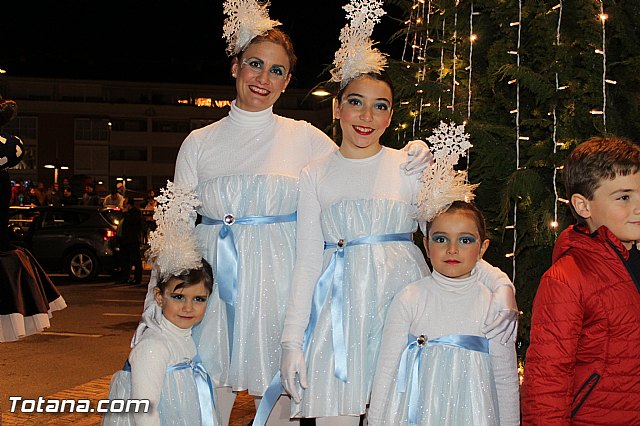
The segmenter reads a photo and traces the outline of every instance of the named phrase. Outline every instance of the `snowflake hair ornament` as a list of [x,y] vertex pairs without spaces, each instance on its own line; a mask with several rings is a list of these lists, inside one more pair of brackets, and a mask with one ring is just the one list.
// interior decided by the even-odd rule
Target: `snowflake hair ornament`
[[263,34],[281,24],[279,21],[269,19],[268,10],[269,2],[261,4],[256,0],[226,0],[223,5],[223,12],[227,15],[223,27],[223,36],[227,41],[228,45],[226,51],[229,56],[233,56],[243,51],[255,37]]
[[467,171],[457,171],[453,168],[458,162],[460,157],[472,146],[469,140],[469,134],[465,133],[463,124],[458,126],[454,123],[447,124],[442,121],[439,126],[427,140],[434,157],[433,166],[425,171],[421,179],[422,185],[417,198],[418,214],[417,218],[421,224],[432,221],[436,216],[446,210],[455,201],[471,201],[474,197],[473,190],[479,185],[466,183]]
[[149,238],[150,247],[146,254],[147,258],[154,263],[154,267],[157,268],[160,280],[165,280],[171,277],[202,266],[202,254],[194,232],[196,215],[196,209],[200,204],[193,191],[188,187],[167,181],[167,187],[161,189],[161,195],[155,198],[158,203],[153,216],[158,228],[151,232]]
[[331,71],[332,76],[331,81],[340,82],[340,88],[344,88],[351,80],[361,75],[373,72],[378,73],[383,70],[387,63],[385,55],[377,49],[373,47],[374,43],[370,38],[376,23],[380,22],[380,17],[386,13],[382,8],[383,0],[352,0],[342,8],[347,12],[347,19],[351,21],[342,29],[339,38],[341,46],[335,55],[334,67]]

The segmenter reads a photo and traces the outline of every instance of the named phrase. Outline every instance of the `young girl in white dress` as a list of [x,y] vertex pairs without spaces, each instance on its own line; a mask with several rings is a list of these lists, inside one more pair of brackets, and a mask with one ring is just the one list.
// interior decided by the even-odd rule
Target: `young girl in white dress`
[[369,424],[373,426],[394,425],[519,425],[519,394],[515,346],[512,341],[502,345],[498,338],[487,339],[482,331],[483,323],[491,302],[491,292],[479,282],[477,266],[489,244],[486,238],[485,221],[480,211],[472,205],[463,201],[455,201],[446,211],[438,215],[427,227],[425,246],[433,268],[432,275],[409,285],[395,296],[386,319],[369,411]]
[[213,289],[212,268],[199,254],[194,244],[195,236],[187,229],[190,224],[185,223],[182,230],[173,226],[172,220],[157,219],[165,212],[173,213],[178,209],[187,210],[189,200],[173,196],[173,207],[166,208],[168,204],[160,204],[154,217],[158,222],[158,229],[151,234],[151,252],[158,270],[158,282],[154,289],[154,298],[162,313],[158,321],[149,320],[138,344],[132,349],[124,369],[116,373],[112,379],[109,400],[148,400],[150,409],[136,413],[109,413],[104,416],[102,425],[174,425],[195,426],[199,425],[216,426],[221,424],[216,409],[212,381],[197,356],[195,343],[191,335],[192,327],[201,321],[205,313],[208,299]]

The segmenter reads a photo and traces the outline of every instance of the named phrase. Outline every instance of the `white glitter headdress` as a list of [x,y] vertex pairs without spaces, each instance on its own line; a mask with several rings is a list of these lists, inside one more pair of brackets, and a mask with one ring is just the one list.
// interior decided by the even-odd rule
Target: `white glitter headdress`
[[151,232],[149,238],[150,247],[146,254],[147,258],[152,261],[159,274],[159,279],[163,280],[182,273],[202,266],[202,254],[194,232],[196,215],[195,208],[201,204],[194,192],[188,187],[167,181],[167,187],[160,190],[161,194],[156,197],[158,204],[154,212],[154,219],[157,225],[157,229]]
[[228,45],[226,51],[229,56],[233,56],[244,50],[246,47],[256,36],[261,35],[281,24],[279,21],[269,19],[268,11],[269,1],[261,4],[256,0],[226,0],[223,5],[223,12],[228,16],[225,20],[223,27],[223,37],[227,39]]
[[417,198],[418,212],[418,219],[420,223],[429,222],[446,209],[455,201],[459,200],[470,202],[474,197],[473,190],[479,185],[466,183],[467,171],[454,171],[454,167],[458,162],[459,158],[464,155],[466,150],[472,146],[469,140],[469,134],[464,132],[464,125],[448,124],[441,122],[439,126],[427,140],[434,157],[434,162],[430,168],[425,171],[421,179],[423,184]]
[[342,8],[347,11],[347,19],[351,21],[341,30],[340,36],[341,46],[335,55],[334,63],[335,67],[331,71],[332,81],[339,82],[342,89],[348,82],[359,75],[374,72],[380,72],[386,66],[387,62],[385,55],[376,48],[373,48],[374,42],[370,38],[375,24],[379,22],[381,16],[386,13],[382,8],[383,0],[352,0]]

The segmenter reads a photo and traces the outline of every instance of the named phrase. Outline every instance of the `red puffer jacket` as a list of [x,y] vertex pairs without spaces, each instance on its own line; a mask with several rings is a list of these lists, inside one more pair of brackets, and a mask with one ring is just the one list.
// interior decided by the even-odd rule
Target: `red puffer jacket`
[[523,425],[640,425],[640,292],[625,265],[629,252],[605,226],[590,235],[585,228],[574,226],[564,231],[557,240],[553,254],[553,265],[543,276],[534,301],[530,341],[526,359],[522,392]]

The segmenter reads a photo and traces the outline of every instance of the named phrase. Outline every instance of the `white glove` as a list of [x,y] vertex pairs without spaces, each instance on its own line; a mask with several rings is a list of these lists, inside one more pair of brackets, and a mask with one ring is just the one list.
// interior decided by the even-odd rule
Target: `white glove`
[[408,158],[407,162],[401,165],[401,167],[407,175],[420,174],[433,163],[433,155],[425,142],[421,140],[415,140],[407,143],[405,147],[401,150],[407,152]]
[[285,391],[291,396],[295,403],[299,403],[301,399],[296,380],[296,373],[298,376],[300,386],[304,389],[308,388],[306,366],[304,355],[300,344],[290,342],[281,342],[282,350],[280,371],[282,386]]
[[514,292],[511,286],[504,285],[497,288],[493,293],[491,303],[485,321],[485,325],[481,331],[490,339],[500,335],[500,343],[505,344],[509,341],[515,341],[517,336],[518,316],[519,311],[517,305]]

